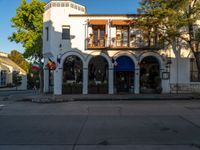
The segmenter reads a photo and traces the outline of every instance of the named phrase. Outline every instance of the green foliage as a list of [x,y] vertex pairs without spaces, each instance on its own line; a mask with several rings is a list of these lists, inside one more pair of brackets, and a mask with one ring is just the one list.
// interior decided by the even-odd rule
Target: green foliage
[[10,41],[14,41],[18,43],[21,43],[25,49],[24,56],[25,58],[40,59],[42,58],[42,38],[43,20],[43,16],[45,3],[40,1],[41,0],[32,0],[29,4],[26,0],[22,0],[21,5],[17,8],[16,12],[16,16],[15,16],[11,19],[12,25],[12,27],[16,29],[17,31],[13,33],[12,34],[9,38]]
[[187,43],[187,47],[189,47],[189,51],[193,53],[193,54],[196,59],[199,73],[200,73],[200,65],[199,52],[200,31],[197,27],[197,22],[200,18],[200,0],[142,0],[141,4],[140,13],[143,14],[139,20],[139,25],[145,30],[149,30],[148,29],[153,27],[157,29],[156,32],[160,35],[162,35],[164,40],[169,42],[167,43],[171,45],[172,45],[174,51],[176,51],[178,46],[180,51],[181,47],[182,49],[183,44],[176,43],[176,41],[180,41],[186,43]]
[[200,29],[199,27],[196,31],[195,36],[195,40],[198,42],[200,42]]
[[[153,26],[159,29],[158,32],[160,32],[164,35],[166,39],[171,40],[175,38],[179,38],[187,42],[191,42],[195,41],[194,35],[194,31],[193,26],[199,18],[200,10],[200,1],[198,0],[143,0],[141,3],[140,13],[144,14],[148,17],[142,17],[140,20],[140,25],[144,26],[145,27],[149,27]],[[186,33],[187,34],[191,37],[189,38],[185,38]],[[186,30],[183,29],[186,28]]]
[[[16,29],[16,32],[12,33],[12,34],[9,38],[10,41],[14,41],[17,43],[21,43],[25,49],[24,56],[26,58],[33,59],[37,61],[42,65],[42,57],[43,59],[42,50],[42,41],[43,23],[43,19],[44,7],[46,3],[42,2],[39,0],[32,0],[29,4],[26,0],[22,0],[20,5],[17,9],[16,11],[16,15],[11,19],[12,25],[12,27]],[[43,70],[41,70],[40,73],[40,91],[42,94],[43,86]]]
[[17,87],[21,85],[22,83],[21,84],[22,78],[19,73],[18,71],[13,71],[13,83],[17,90]]
[[29,62],[26,61],[23,55],[19,52],[15,50],[12,50],[10,54],[8,56],[10,59],[18,65],[24,70],[28,73],[29,72],[29,68],[30,66]]

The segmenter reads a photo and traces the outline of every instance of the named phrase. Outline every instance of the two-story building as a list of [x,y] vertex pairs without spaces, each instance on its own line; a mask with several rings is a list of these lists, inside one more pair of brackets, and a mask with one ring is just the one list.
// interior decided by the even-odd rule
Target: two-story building
[[18,72],[22,79],[21,80],[21,85],[19,85],[17,89],[20,90],[27,90],[27,72],[25,71],[21,68],[15,63],[10,59],[9,60],[8,54],[1,52],[0,53],[0,90],[5,88],[8,89],[13,89],[17,88],[12,86],[14,86],[13,79],[13,74],[16,72]]
[[[52,88],[55,95],[68,94],[97,94],[101,93],[106,94],[131,93],[139,94],[140,93],[157,93],[192,92],[199,91],[199,77],[196,66],[191,54],[187,50],[180,51],[180,54],[174,53],[170,47],[165,47],[163,43],[159,39],[161,35],[156,35],[149,37],[138,28],[137,20],[139,16],[138,14],[87,14],[86,7],[69,0],[51,0],[45,7],[44,20],[43,37],[44,71],[44,91],[49,92]],[[50,59],[56,63],[56,70],[50,70],[46,65]]]

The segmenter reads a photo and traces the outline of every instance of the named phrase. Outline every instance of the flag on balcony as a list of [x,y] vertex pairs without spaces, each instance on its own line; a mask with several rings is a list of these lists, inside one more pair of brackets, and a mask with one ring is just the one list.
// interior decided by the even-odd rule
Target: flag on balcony
[[61,60],[61,56],[59,56],[61,55],[57,56],[57,63],[60,64]]
[[48,64],[47,62],[46,67],[50,70],[55,70],[56,68],[56,63],[50,59],[48,59]]
[[39,63],[35,62],[34,62],[31,67],[32,70],[35,71],[39,71],[41,68]]

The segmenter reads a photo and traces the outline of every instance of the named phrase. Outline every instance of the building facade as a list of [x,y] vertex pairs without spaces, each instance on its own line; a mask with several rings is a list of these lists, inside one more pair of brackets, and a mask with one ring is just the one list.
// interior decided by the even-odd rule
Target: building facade
[[16,88],[19,90],[26,90],[27,88],[27,75],[26,70],[25,72],[22,68],[21,69],[18,65],[8,58],[8,54],[0,52],[0,91],[2,87],[3,88],[11,88],[9,89],[13,88],[13,74],[15,71],[19,73],[19,74],[22,78],[21,83],[21,85]]
[[[43,34],[44,74],[44,92],[52,92],[56,95],[67,94],[109,94],[128,93],[132,94],[149,93],[164,93],[197,92],[200,90],[199,77],[195,62],[191,53],[187,50],[181,50],[178,54],[169,47],[165,47],[164,44],[159,42],[159,34],[149,39],[138,27],[137,20],[140,15],[134,14],[130,15],[124,14],[87,14],[86,7],[68,0],[52,0],[45,6]],[[51,70],[47,66],[49,59],[56,63],[56,70]]]

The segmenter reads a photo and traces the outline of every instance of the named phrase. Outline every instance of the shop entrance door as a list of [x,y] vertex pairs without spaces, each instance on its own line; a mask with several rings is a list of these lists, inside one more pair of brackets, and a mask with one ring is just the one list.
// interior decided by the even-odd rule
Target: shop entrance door
[[127,56],[122,56],[118,58],[117,57],[115,64],[115,93],[134,93],[134,76],[135,66],[133,61]]
[[134,73],[132,72],[116,72],[116,83],[117,93],[133,93],[134,85],[133,86],[134,82]]

